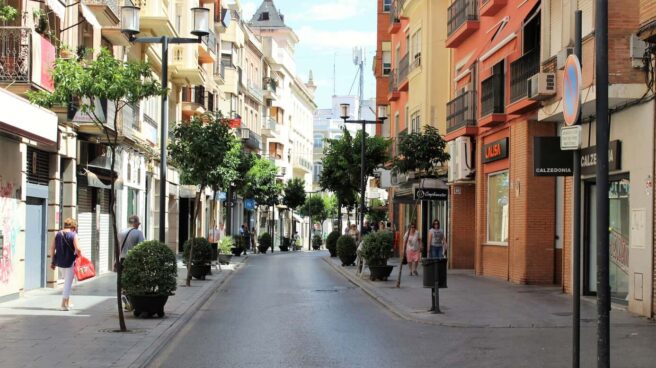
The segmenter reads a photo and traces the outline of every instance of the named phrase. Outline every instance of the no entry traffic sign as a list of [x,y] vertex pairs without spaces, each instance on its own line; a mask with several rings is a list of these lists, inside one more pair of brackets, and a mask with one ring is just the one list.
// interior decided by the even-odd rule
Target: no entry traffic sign
[[582,78],[580,61],[576,55],[569,55],[566,61],[563,73],[562,93],[564,122],[569,126],[575,124],[578,119],[580,113],[581,93]]

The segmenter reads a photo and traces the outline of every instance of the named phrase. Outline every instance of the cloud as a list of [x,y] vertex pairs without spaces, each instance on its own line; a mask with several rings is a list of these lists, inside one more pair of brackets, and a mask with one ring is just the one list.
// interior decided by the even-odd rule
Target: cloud
[[342,30],[322,30],[307,26],[297,29],[296,32],[304,46],[316,50],[328,51],[332,52],[336,50],[351,49],[356,46],[360,47],[364,47],[368,49],[375,49],[376,39],[376,32],[350,30],[346,29]]
[[366,12],[368,9],[370,1],[364,0],[336,0],[336,1],[321,3],[310,6],[305,14],[306,19],[317,21],[329,21],[342,20],[352,18]]
[[257,10],[258,9],[258,5],[256,2],[252,1],[245,1],[241,3],[242,11],[242,15],[244,20],[247,21],[251,20],[252,17]]

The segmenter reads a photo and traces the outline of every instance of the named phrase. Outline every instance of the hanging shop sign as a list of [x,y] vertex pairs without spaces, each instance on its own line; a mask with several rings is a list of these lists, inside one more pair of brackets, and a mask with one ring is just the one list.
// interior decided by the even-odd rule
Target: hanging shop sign
[[488,163],[504,159],[508,157],[508,137],[503,139],[499,140],[483,146],[482,159],[482,163]]
[[[585,148],[581,150],[581,175],[595,175],[596,171],[597,161],[596,146],[590,146],[592,147]],[[609,150],[608,154],[609,160],[609,172],[617,171],[621,170],[621,141],[617,140],[609,142]]]
[[561,141],[560,137],[534,137],[534,148],[533,152],[534,172],[534,176],[573,176],[573,151],[562,151],[560,145]]
[[421,201],[444,201],[448,200],[448,189],[426,188],[414,188],[414,199]]

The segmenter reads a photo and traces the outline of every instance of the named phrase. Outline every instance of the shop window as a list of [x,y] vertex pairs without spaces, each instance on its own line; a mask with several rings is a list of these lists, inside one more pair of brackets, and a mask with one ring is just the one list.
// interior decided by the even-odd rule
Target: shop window
[[504,245],[508,244],[509,203],[509,172],[503,172],[492,174],[488,176],[488,199],[487,203],[488,211],[488,220],[487,239],[488,243]]

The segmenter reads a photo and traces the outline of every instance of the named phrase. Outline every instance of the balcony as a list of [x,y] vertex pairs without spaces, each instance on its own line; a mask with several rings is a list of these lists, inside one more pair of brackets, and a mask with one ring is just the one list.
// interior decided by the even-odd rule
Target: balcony
[[264,103],[264,92],[261,87],[257,85],[252,81],[248,81],[246,84],[246,91],[248,95],[255,100],[260,103]]
[[398,80],[397,73],[394,69],[390,74],[389,76],[388,91],[388,101],[391,101],[390,102],[399,100],[400,96],[400,93],[398,87]]
[[202,42],[198,46],[198,53],[199,55],[198,60],[200,64],[216,63],[216,54],[217,43],[215,34],[211,31],[208,36],[202,37]]
[[223,85],[225,82],[225,77],[224,79],[226,66],[231,64],[227,64],[222,61],[223,62],[218,62],[214,63],[214,74],[213,72],[214,81],[219,85]]
[[264,98],[268,100],[274,100],[278,99],[277,91],[277,87],[278,83],[275,79],[269,77],[265,77],[263,80],[263,90]]
[[280,133],[280,126],[276,120],[268,116],[263,118],[262,129],[262,135],[266,137],[273,138],[277,137]]
[[467,91],[447,103],[447,140],[451,140],[462,135],[473,135],[477,132],[476,125],[476,91]]
[[[158,129],[158,125],[154,118],[144,113],[143,118],[143,123],[141,126],[141,133],[144,138],[153,145],[158,145],[159,134]],[[169,131],[169,135],[171,135],[174,129],[170,128]],[[172,120],[169,122],[175,126],[175,122],[176,121]]]
[[528,87],[528,79],[540,71],[539,51],[530,51],[515,61],[510,64],[510,104],[507,109],[509,114],[522,114],[535,108],[539,103],[539,101],[528,99],[529,94]]
[[409,67],[411,72],[415,70],[416,69],[421,68],[421,52],[417,52],[413,57],[413,58],[412,62]]
[[262,137],[260,135],[246,127],[240,127],[240,137],[243,144],[245,146],[257,153],[262,149],[261,145],[262,141]]
[[406,0],[393,0],[390,11],[390,26],[389,33],[394,34],[398,32],[401,28],[402,11]]
[[119,0],[82,0],[82,3],[88,7],[98,21],[101,26],[105,27],[109,27],[118,25],[121,17]]
[[168,9],[166,5],[163,1],[142,0],[133,0],[134,5],[140,8],[140,22],[142,33],[148,33],[146,31],[159,36],[176,36],[177,32],[172,22],[172,16],[168,13]]
[[481,0],[480,11],[481,16],[493,16],[506,5],[508,0]]
[[183,85],[204,85],[207,79],[207,73],[199,63],[199,53],[195,45],[176,45],[172,50],[173,60],[169,67],[172,77],[172,82]]
[[[56,51],[54,45],[44,38],[38,35],[34,36],[38,42],[33,42],[32,29],[23,27],[0,27],[0,84],[10,84],[23,90],[27,89],[27,85],[32,83],[42,88],[50,91],[54,91],[54,83],[50,77],[49,70],[54,66]],[[19,94],[24,91],[15,90]]]
[[233,94],[234,96],[239,94],[238,86],[239,80],[237,68],[233,65],[226,65],[224,71],[225,72],[224,77],[224,92]]
[[399,63],[398,70],[399,91],[408,91],[409,83],[408,79],[409,65],[410,67],[409,60],[409,55],[406,53],[401,59]]
[[478,14],[479,0],[455,0],[448,9],[448,20],[447,29],[448,35],[446,43],[446,47],[451,48],[456,48],[470,35],[480,28],[480,24]]
[[129,139],[133,141],[139,141],[142,139],[141,132],[141,125],[139,119],[140,113],[139,107],[134,105],[129,104],[124,106],[121,110],[120,133],[122,137]]
[[495,126],[504,123],[506,120],[504,98],[504,74],[495,74],[482,82],[481,87],[481,118],[479,122],[479,126],[486,127]]
[[294,155],[292,159],[292,164],[294,172],[295,171],[305,172],[301,174],[303,174],[312,172],[312,166],[311,162],[307,160],[303,157],[299,155]]
[[182,110],[183,116],[188,117],[195,115],[204,113],[206,111],[205,98],[205,91],[204,87],[200,86],[193,87],[182,87]]

